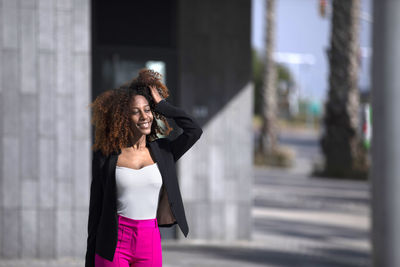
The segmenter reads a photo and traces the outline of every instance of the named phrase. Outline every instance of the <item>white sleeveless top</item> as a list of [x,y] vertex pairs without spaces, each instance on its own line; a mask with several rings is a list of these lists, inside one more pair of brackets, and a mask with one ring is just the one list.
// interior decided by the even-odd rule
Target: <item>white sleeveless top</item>
[[117,192],[117,213],[123,216],[133,219],[156,219],[159,195],[162,184],[162,178],[158,168],[157,162],[153,164],[146,166],[140,169],[134,169],[126,167],[116,166],[116,175],[115,173]]

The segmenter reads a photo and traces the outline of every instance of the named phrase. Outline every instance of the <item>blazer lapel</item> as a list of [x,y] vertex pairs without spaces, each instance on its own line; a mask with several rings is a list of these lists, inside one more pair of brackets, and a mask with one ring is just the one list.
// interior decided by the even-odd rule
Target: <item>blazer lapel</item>
[[106,184],[107,182],[107,187],[108,189],[113,191],[111,193],[116,200],[116,183],[115,174],[116,166],[119,154],[115,152],[113,152],[110,157],[108,164],[108,174]]

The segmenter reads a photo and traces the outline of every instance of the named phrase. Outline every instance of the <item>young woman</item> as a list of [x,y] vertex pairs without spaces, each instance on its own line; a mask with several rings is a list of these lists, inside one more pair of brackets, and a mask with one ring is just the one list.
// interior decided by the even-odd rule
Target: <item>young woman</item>
[[[90,195],[86,260],[85,267],[129,267],[162,266],[161,236],[158,227],[170,227],[177,223],[186,238],[189,231],[179,188],[175,164],[178,159],[193,146],[203,133],[198,123],[182,109],[172,105],[164,99],[169,96],[168,88],[161,82],[161,74],[144,68],[135,79],[123,87],[107,91],[98,96],[91,105],[93,111],[92,122],[95,127],[95,142],[93,147],[92,176]],[[157,133],[167,137],[171,129],[166,118],[172,118],[178,126],[183,129],[183,133],[173,140],[166,137],[158,138]],[[162,121],[162,128],[155,119]]]

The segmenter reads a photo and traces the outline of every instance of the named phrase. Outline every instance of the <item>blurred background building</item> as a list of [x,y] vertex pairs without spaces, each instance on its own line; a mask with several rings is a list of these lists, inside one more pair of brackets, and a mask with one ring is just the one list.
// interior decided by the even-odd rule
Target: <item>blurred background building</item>
[[[252,127],[253,91],[251,80],[251,48],[250,43],[251,1],[173,0],[142,1],[38,0],[1,0],[0,5],[1,18],[0,37],[0,87],[1,103],[0,128],[1,139],[0,258],[55,258],[64,256],[83,257],[86,247],[92,138],[88,105],[101,92],[113,88],[134,77],[140,68],[149,67],[161,72],[171,92],[170,102],[185,109],[199,121],[204,130],[203,138],[178,162],[178,173],[190,230],[189,239],[228,240],[249,239],[251,230],[251,193],[253,152],[251,131]],[[181,239],[182,235],[175,228],[161,229],[163,238]],[[180,133],[176,126],[172,138]]]

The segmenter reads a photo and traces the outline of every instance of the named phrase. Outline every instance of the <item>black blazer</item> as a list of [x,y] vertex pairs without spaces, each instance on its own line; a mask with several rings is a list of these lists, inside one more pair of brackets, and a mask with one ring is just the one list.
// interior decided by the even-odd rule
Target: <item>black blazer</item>
[[[179,127],[183,129],[183,133],[173,140],[166,138],[159,138],[146,144],[149,149],[159,168],[163,181],[160,194],[157,211],[157,219],[159,227],[170,227],[177,223],[186,238],[189,230],[187,223],[176,172],[176,161],[187,151],[192,147],[202,134],[202,129],[196,121],[182,109],[174,106],[164,99],[155,105],[155,111],[163,115],[168,118],[172,118]],[[103,155],[101,150],[93,151],[92,166],[92,178],[90,192],[90,198],[88,222],[88,230],[87,247],[85,263],[85,267],[94,267],[94,263],[95,253],[110,261],[114,260],[113,259],[117,243],[118,225],[117,216],[115,171],[118,158],[121,151],[114,152],[107,156]]]

